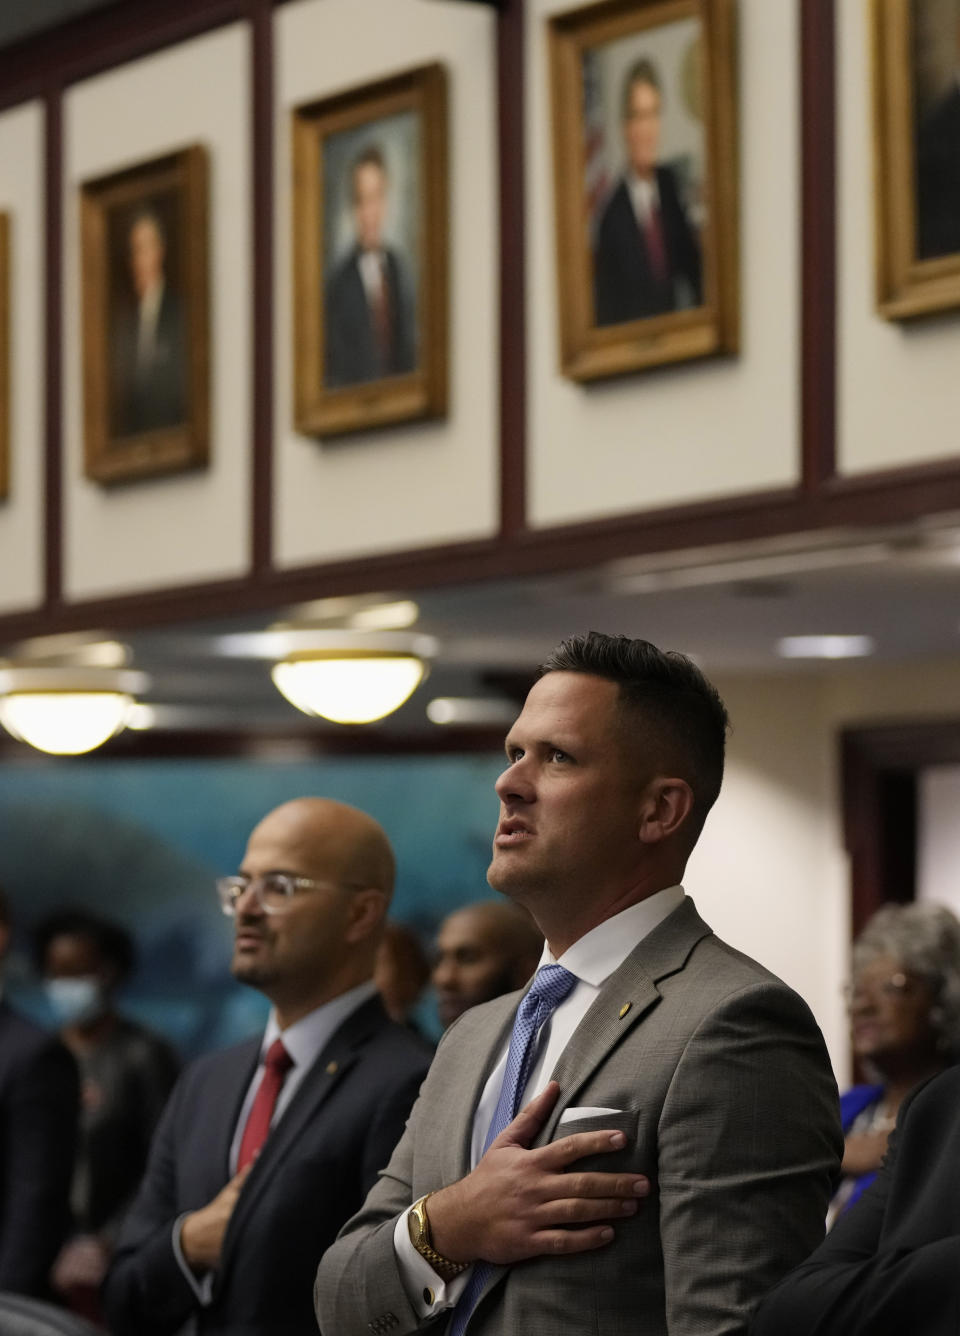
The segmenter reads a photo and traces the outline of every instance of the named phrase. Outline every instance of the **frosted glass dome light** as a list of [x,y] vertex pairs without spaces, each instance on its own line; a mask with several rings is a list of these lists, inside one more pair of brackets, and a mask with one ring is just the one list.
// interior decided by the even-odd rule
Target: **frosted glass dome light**
[[149,679],[137,672],[58,667],[11,667],[0,669],[0,723],[13,737],[41,751],[56,755],[78,755],[96,749],[122,730],[135,703],[133,692],[144,689]]
[[304,713],[344,724],[367,724],[388,716],[407,701],[428,673],[427,659],[435,652],[436,642],[427,636],[386,633],[374,636],[360,633],[316,631],[312,644],[304,645],[302,639],[274,666],[271,673],[275,686],[287,700]]

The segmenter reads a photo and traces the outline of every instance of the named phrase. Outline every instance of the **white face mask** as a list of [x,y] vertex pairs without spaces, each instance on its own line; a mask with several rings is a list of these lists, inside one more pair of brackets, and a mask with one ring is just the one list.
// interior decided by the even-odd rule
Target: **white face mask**
[[44,986],[46,996],[59,1025],[73,1025],[87,1023],[98,1018],[105,1011],[105,1002],[101,982],[95,975],[69,978],[57,978],[46,980]]

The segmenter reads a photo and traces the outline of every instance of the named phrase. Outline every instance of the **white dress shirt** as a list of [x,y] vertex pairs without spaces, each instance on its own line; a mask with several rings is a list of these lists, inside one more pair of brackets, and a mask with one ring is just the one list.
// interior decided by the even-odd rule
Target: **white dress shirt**
[[626,174],[625,180],[636,220],[641,232],[645,231],[652,213],[660,210],[660,196],[655,173],[649,179],[640,177],[632,172]]
[[[378,992],[372,980],[351,989],[311,1012],[283,1031],[272,1008],[261,1044],[258,1064],[246,1092],[236,1124],[229,1154],[229,1171],[232,1176],[236,1174],[239,1151],[244,1129],[258,1089],[264,1077],[266,1053],[275,1039],[280,1038],[293,1061],[279,1093],[270,1124],[273,1129],[288,1108],[307,1073],[337,1029],[358,1008]],[[180,1235],[185,1214],[175,1220],[173,1232],[173,1248],[178,1263],[201,1304],[209,1304],[212,1292],[213,1272],[207,1272],[199,1279],[188,1265],[182,1251]]]
[[148,370],[154,359],[156,347],[156,333],[160,310],[165,290],[165,282],[161,280],[147,291],[138,303],[138,322],[136,360],[138,369],[142,371]]
[[[518,1107],[522,1107],[544,1090],[560,1056],[599,993],[601,986],[642,940],[682,903],[685,897],[682,886],[674,886],[658,892],[607,919],[573,944],[559,959],[555,959],[546,944],[538,967],[558,963],[577,977],[578,982],[543,1025],[536,1038],[538,1051]],[[409,1236],[408,1210],[398,1219],[393,1236],[402,1282],[411,1302],[422,1319],[454,1306],[470,1276],[470,1267],[449,1282],[444,1282],[413,1246]],[[509,1051],[509,1036],[479,1098],[474,1117],[471,1146],[471,1168],[475,1167],[483,1153],[483,1145],[499,1099]]]
[[378,250],[362,250],[358,258],[358,264],[368,306],[375,309],[383,299],[385,283],[384,270],[384,255],[382,251]]

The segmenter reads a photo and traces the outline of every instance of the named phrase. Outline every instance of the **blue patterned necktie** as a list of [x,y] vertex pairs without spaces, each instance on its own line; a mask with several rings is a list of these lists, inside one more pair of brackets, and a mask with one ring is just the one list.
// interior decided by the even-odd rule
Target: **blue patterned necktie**
[[[537,1052],[537,1036],[558,1005],[567,997],[577,983],[577,977],[559,965],[546,965],[539,969],[530,988],[518,1007],[511,1036],[506,1065],[499,1098],[483,1147],[484,1155],[492,1143],[516,1116]],[[447,1336],[462,1336],[475,1306],[494,1268],[491,1264],[481,1261],[475,1264],[470,1278],[453,1311]]]

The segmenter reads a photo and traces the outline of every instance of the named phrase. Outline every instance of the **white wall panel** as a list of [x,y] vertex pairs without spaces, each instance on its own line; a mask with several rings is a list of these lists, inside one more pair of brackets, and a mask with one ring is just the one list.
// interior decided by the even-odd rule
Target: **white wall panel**
[[[251,318],[250,35],[246,25],[236,24],[79,84],[66,94],[64,117],[65,147],[65,592],[73,600],[241,575],[249,566],[251,424]],[[210,175],[211,408],[211,465],[207,470],[106,488],[83,477],[83,441],[78,218],[79,183],[192,144],[201,142],[208,149]]]
[[[275,560],[286,567],[490,536],[498,523],[498,254],[496,118],[495,15],[486,5],[424,4],[422,0],[304,0],[277,10],[277,294]],[[450,239],[450,418],[359,434],[328,443],[299,435],[292,429],[290,112],[294,106],[436,60],[446,65],[449,84]]]
[[960,376],[960,314],[905,323],[888,321],[877,316],[875,291],[874,180],[869,22],[870,6],[858,3],[838,4],[838,245],[839,318],[838,333],[838,471],[845,475],[960,456]]
[[738,358],[695,362],[583,387],[563,378],[558,370],[553,191],[546,19],[570,7],[568,0],[529,0],[527,33],[529,405],[529,488],[532,523],[542,526],[707,499],[795,483],[799,475],[799,152],[797,7],[794,0],[742,0],[738,7],[741,254],[741,352]]
[[7,500],[0,500],[0,613],[14,612],[37,606],[43,599],[43,494],[45,373],[43,340],[44,262],[44,117],[40,103],[32,103],[0,115],[0,211],[9,214],[10,254],[10,488]]

